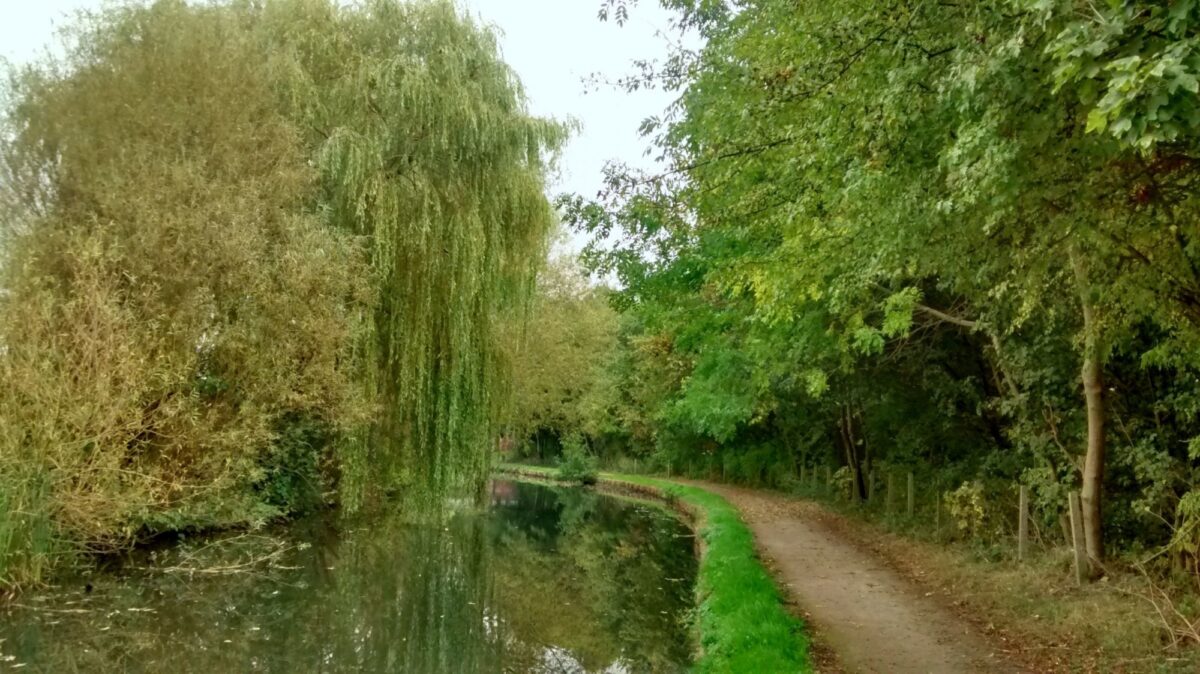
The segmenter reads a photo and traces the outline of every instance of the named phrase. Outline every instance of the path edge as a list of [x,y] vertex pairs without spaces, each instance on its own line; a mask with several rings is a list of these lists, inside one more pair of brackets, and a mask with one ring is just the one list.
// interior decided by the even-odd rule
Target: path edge
[[[700,651],[692,671],[700,673],[717,672],[776,672],[780,674],[812,672],[811,639],[804,622],[787,609],[784,594],[759,555],[752,532],[735,506],[723,497],[704,488],[646,476],[600,473],[595,486],[599,491],[660,501],[680,514],[696,534],[698,566],[693,626]],[[501,463],[493,468],[493,473],[521,480],[564,485],[571,484],[556,479],[554,469]]]

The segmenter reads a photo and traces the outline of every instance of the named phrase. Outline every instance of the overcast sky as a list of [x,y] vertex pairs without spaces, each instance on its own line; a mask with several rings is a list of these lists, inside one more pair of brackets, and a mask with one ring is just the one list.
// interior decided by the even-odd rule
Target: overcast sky
[[[636,166],[651,163],[642,155],[646,144],[638,137],[637,128],[643,118],[659,113],[670,103],[670,96],[657,91],[619,92],[609,88],[588,92],[583,79],[595,72],[614,79],[630,72],[631,60],[660,58],[667,53],[668,40],[657,33],[668,33],[668,14],[651,1],[643,2],[624,27],[598,21],[597,14],[602,0],[459,0],[459,4],[500,29],[504,58],[516,69],[525,84],[534,113],[562,118],[574,117],[584,128],[568,147],[561,162],[561,174],[550,188],[552,192],[568,191],[593,196],[601,184],[601,170],[605,162],[614,158]],[[78,9],[102,7],[104,0],[0,0],[0,56],[15,62],[29,61],[56,40],[55,28]]]

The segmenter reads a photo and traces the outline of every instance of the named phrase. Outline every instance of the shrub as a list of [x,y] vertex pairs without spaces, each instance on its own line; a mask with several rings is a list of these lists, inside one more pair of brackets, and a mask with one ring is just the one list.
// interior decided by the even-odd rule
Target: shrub
[[973,539],[978,537],[981,531],[985,516],[983,485],[977,481],[972,482],[965,482],[955,491],[946,494],[945,501],[950,515],[960,533]]
[[595,457],[590,455],[581,436],[577,434],[572,434],[563,439],[563,455],[558,467],[558,478],[563,481],[580,483],[586,485],[596,484],[598,471]]
[[[319,185],[298,127],[279,112],[278,90],[261,62],[259,45],[227,12],[191,10],[181,3],[157,3],[139,18],[119,11],[83,24],[65,63],[13,75],[0,157],[0,470],[0,587],[38,581],[50,567],[38,555],[54,540],[87,552],[123,549],[154,529],[229,525],[261,519],[264,509],[252,487],[270,460],[283,418],[309,415],[352,428],[366,419],[369,410],[352,378],[351,335],[369,300],[365,259],[356,238],[324,226],[310,202]],[[54,195],[49,205],[29,195]]]

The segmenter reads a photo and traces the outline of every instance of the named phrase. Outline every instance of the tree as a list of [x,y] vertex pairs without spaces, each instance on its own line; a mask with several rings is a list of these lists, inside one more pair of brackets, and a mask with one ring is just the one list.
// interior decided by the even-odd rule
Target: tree
[[110,550],[157,531],[263,521],[333,497],[350,512],[370,499],[398,495],[418,505],[437,505],[446,493],[482,484],[502,417],[509,374],[498,327],[523,316],[554,216],[543,192],[545,171],[568,128],[528,114],[519,81],[499,57],[495,36],[446,2],[376,1],[350,7],[327,0],[201,3],[161,0],[147,5],[117,5],[81,17],[68,36],[66,55],[11,73],[0,140],[0,232],[4,236],[0,304],[0,573],[6,586],[37,579],[62,550]]
[[499,58],[495,35],[464,17],[450,2],[373,2],[354,9],[325,1],[279,1],[266,4],[260,18],[261,32],[275,48],[271,62],[323,180],[317,201],[329,226],[366,239],[377,305],[356,344],[361,381],[381,409],[376,424],[348,448],[342,459],[344,501],[353,507],[374,486],[432,503],[448,490],[476,485],[486,478],[491,447],[499,431],[508,374],[499,346],[498,324],[523,311],[555,217],[543,193],[546,164],[568,134],[564,125],[527,114],[523,91],[510,68]]
[[569,433],[583,430],[596,439],[603,434],[596,417],[604,414],[603,394],[599,391],[603,368],[607,365],[615,346],[617,323],[604,289],[591,286],[571,255],[560,252],[551,257],[539,277],[528,323],[515,337],[514,380],[509,431],[517,442],[535,441],[535,436],[546,432],[561,440]]
[[[1125,451],[1114,463],[1127,471],[1135,454],[1181,466],[1190,459],[1165,437],[1196,433],[1191,410],[1157,397],[1156,412],[1134,400],[1150,375],[1183,384],[1191,377],[1197,283],[1193,210],[1195,138],[1190,125],[1192,4],[1116,3],[1093,16],[1072,11],[1077,3],[940,3],[843,1],[802,7],[771,0],[735,3],[677,0],[678,26],[697,30],[708,40],[701,52],[681,52],[630,84],[677,88],[679,101],[663,118],[644,125],[668,167],[656,175],[613,168],[609,191],[597,202],[565,199],[570,220],[596,236],[588,257],[598,270],[618,273],[626,309],[688,349],[694,368],[671,397],[685,415],[662,414],[659,428],[673,422],[729,448],[785,433],[773,414],[787,408],[831,429],[813,443],[838,442],[841,458],[852,469],[871,458],[937,465],[952,457],[965,471],[1001,465],[1013,475],[1037,475],[1046,501],[1082,483],[1089,550],[1098,564],[1105,556],[1104,532],[1129,516],[1101,509],[1115,435]],[[933,405],[972,431],[976,449],[964,452],[942,438],[935,423],[919,424],[913,448],[893,446],[903,422],[895,412]],[[1178,410],[1169,432],[1159,423],[1145,441],[1127,434],[1130,418]],[[920,380],[906,389],[875,382],[922,371],[952,373],[963,381]],[[732,423],[712,425],[720,409]],[[1127,507],[1136,489],[1120,495]]]
[[78,40],[63,63],[18,73],[11,85],[3,159],[4,296],[0,299],[0,499],[11,505],[0,517],[10,532],[0,564],[20,582],[27,576],[21,556],[63,553],[44,549],[66,541],[68,549],[108,550],[128,545],[148,531],[262,520],[280,512],[256,498],[283,422],[302,418],[331,429],[351,429],[368,419],[367,403],[352,383],[349,346],[357,315],[369,305],[365,262],[351,236],[325,227],[307,207],[317,179],[298,140],[298,129],[278,110],[273,82],[260,67],[258,45],[229,12],[166,3],[98,15],[77,27]]

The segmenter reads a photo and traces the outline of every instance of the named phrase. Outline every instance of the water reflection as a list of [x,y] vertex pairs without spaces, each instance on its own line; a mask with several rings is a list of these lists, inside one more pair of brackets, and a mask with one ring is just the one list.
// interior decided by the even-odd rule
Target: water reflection
[[24,597],[0,614],[0,670],[21,667],[26,671],[340,672],[345,671],[441,673],[500,672],[683,672],[690,654],[685,622],[695,571],[690,533],[671,516],[656,509],[586,492],[499,481],[491,485],[492,505],[485,513],[461,512],[436,525],[411,525],[396,517],[339,525],[328,518],[306,520],[273,535],[241,535],[186,543],[130,558],[118,569],[58,591]]

